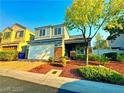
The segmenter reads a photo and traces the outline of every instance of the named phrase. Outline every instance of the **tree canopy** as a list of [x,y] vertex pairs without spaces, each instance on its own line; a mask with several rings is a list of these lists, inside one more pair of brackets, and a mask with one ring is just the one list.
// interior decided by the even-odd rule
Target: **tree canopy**
[[110,34],[107,39],[110,40],[117,38],[120,34],[124,33],[124,15],[121,16],[117,19],[116,20],[112,20],[112,21],[108,23],[104,30],[108,31]]
[[65,24],[68,28],[69,30],[76,29],[77,29],[82,32],[82,38],[83,38],[85,42],[86,52],[85,50],[86,56],[86,62],[88,65],[88,44],[97,33],[101,27],[103,27],[109,22],[113,20],[118,18],[120,15],[124,14],[124,0],[108,0],[110,1],[102,0],[73,0],[73,1],[72,5],[68,8],[67,7],[65,19]]
[[99,32],[95,37],[96,40],[94,44],[94,48],[97,49],[102,49],[110,47],[109,46],[107,40],[103,39],[103,37]]
[[[73,0],[73,2],[72,6],[67,9],[65,19],[65,23],[67,27],[71,30],[76,28],[76,29],[80,30],[85,34],[89,31],[89,35],[86,36],[89,38],[91,38],[95,36],[96,34],[95,32],[91,37],[91,33],[93,32],[92,28],[93,30],[94,28],[97,33],[98,31],[103,24],[104,26],[106,22],[107,23],[112,20],[116,18],[118,18],[119,14],[124,13],[124,0],[109,0],[109,2],[104,2],[107,0]],[[84,34],[84,38],[86,38],[86,37]]]

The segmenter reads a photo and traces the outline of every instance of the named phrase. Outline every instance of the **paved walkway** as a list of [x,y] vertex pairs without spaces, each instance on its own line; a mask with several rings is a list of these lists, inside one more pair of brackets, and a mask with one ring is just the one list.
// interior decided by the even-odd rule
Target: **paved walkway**
[[[33,73],[29,72],[21,71],[6,69],[0,69],[0,75],[3,76],[13,77],[14,78],[27,81],[32,82],[43,85],[46,85],[52,87],[57,88],[59,89],[57,93],[124,93],[124,86],[117,85],[111,84],[102,83],[90,81],[85,80],[73,79],[72,78],[58,77],[53,75],[55,74],[51,75],[46,75]],[[65,90],[69,91],[71,92],[64,92]]]

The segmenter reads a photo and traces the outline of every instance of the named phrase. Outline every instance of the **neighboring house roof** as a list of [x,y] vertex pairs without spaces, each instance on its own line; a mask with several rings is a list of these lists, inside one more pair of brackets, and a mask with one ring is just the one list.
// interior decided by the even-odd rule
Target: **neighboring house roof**
[[4,30],[9,29],[10,31],[14,30],[11,28],[16,25],[24,29],[25,29],[27,28],[17,23],[16,23],[10,27],[6,27],[3,31],[6,31]]
[[12,26],[12,27],[16,25],[24,29],[26,29],[26,27],[20,24],[16,23],[13,25]]
[[13,30],[9,27],[7,27],[2,31],[5,31],[7,29],[11,30],[11,31]]
[[[27,29],[26,27],[20,24],[16,23],[10,27],[6,27],[3,31],[7,29],[11,30],[12,31],[13,30],[12,27],[15,26],[15,25],[24,29]],[[28,29],[28,31],[31,32],[29,33],[33,35],[35,33],[33,32]]]
[[109,40],[109,45],[111,48],[115,48],[124,49],[124,34],[122,34],[114,40]]

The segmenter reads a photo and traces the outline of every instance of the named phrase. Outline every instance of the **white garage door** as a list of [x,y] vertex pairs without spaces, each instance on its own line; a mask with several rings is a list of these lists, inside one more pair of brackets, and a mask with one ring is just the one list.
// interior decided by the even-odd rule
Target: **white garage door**
[[54,57],[54,45],[52,44],[48,44],[50,45],[40,45],[30,46],[29,49],[28,59],[43,59],[48,60],[49,57]]

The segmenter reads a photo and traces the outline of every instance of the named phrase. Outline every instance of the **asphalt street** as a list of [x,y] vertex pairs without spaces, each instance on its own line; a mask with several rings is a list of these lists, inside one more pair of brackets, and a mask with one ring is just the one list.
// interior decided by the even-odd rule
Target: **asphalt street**
[[65,90],[55,88],[43,85],[37,84],[30,82],[16,79],[8,77],[0,76],[0,93],[74,93],[76,92],[72,92]]

